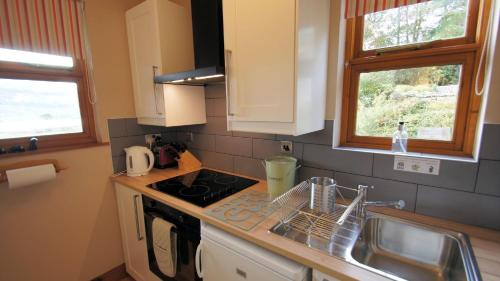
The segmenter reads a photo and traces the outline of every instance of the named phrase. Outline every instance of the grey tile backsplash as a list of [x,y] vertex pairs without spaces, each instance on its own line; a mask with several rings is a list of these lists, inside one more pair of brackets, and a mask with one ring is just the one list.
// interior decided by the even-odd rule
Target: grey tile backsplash
[[372,176],[373,157],[373,153],[357,152],[342,150],[333,150],[331,145],[304,144],[303,161],[304,166],[314,167],[350,173]]
[[483,130],[483,134],[481,146],[480,157],[482,159],[496,160],[500,160],[500,147],[499,149],[500,141],[500,124],[485,124]]
[[235,156],[227,154],[195,149],[191,149],[192,153],[202,162],[204,166],[227,171],[234,172],[234,160]]
[[476,192],[483,194],[490,195],[500,196],[500,161],[481,160],[479,166],[478,178],[476,186]]
[[234,159],[234,172],[241,174],[250,176],[262,179],[265,179],[266,176],[265,171],[263,167],[262,160],[253,158],[237,156]]
[[124,170],[125,163],[123,148],[132,145],[144,145],[144,134],[161,133],[165,139],[185,141],[189,139],[189,133],[193,133],[193,142],[187,144],[190,149],[206,166],[264,179],[265,173],[261,159],[280,153],[279,140],[288,140],[293,142],[293,154],[303,166],[298,172],[298,178],[302,180],[315,176],[332,176],[342,185],[355,186],[359,184],[374,185],[375,189],[369,191],[369,200],[406,200],[406,210],[459,222],[500,230],[500,217],[496,214],[500,213],[500,124],[485,124],[479,163],[472,163],[442,160],[439,176],[393,171],[394,156],[332,149],[332,133],[333,121],[325,121],[325,129],[317,132],[295,137],[281,135],[226,131],[225,85],[206,86],[207,124],[169,128],[137,125],[135,118],[119,119],[112,119],[108,121],[113,159],[114,171]]
[[237,156],[241,156],[252,157],[252,139],[243,137],[221,136],[216,136],[216,152],[234,155]]
[[419,185],[418,188],[416,212],[421,214],[448,219],[468,224],[476,225],[496,229],[500,229],[500,201],[500,197],[488,196],[472,193]]
[[[215,135],[197,134],[193,134],[193,140],[190,144],[190,148],[194,148],[199,149],[210,151],[215,151],[216,143],[216,137]],[[179,136],[178,138],[179,140],[183,137]]]

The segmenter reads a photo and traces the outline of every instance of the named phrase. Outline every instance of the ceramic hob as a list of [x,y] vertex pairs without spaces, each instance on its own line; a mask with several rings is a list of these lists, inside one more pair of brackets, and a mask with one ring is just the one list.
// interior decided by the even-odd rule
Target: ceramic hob
[[158,182],[152,184],[148,186],[159,191],[191,203],[201,207],[205,207],[231,195],[236,193],[257,183],[258,181],[238,176],[228,174],[207,169],[202,169],[197,171]]

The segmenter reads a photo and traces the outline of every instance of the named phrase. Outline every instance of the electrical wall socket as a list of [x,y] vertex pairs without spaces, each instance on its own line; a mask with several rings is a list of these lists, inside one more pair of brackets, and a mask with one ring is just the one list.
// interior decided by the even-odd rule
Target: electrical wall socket
[[425,158],[404,156],[395,156],[394,161],[394,170],[409,172],[435,175],[439,175],[440,164],[440,160],[436,159]]
[[153,143],[154,143],[156,137],[161,137],[161,134],[146,134],[145,137],[145,141],[147,146],[151,148]]
[[286,153],[293,153],[293,143],[290,141],[280,141],[280,146],[281,152]]

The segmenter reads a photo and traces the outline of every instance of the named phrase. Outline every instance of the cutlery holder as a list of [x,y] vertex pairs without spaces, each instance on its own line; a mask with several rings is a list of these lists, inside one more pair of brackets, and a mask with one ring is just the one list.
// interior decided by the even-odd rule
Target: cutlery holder
[[327,177],[314,177],[309,179],[311,194],[310,192],[309,208],[314,211],[329,214],[333,213],[335,211],[336,195],[337,190],[336,186],[336,182],[334,179]]

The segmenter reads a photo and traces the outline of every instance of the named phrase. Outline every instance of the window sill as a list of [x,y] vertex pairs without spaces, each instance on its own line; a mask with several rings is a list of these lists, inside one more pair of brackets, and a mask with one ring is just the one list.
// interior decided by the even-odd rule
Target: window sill
[[441,160],[452,161],[471,163],[476,163],[479,161],[472,157],[464,157],[444,155],[433,154],[414,152],[402,153],[398,153],[387,150],[377,149],[358,148],[350,147],[344,147],[340,146],[332,148],[336,150],[349,151],[367,153],[387,155],[400,156],[404,156],[435,159]]
[[64,151],[71,150],[103,146],[108,146],[110,142],[92,142],[94,143],[77,144],[65,146],[58,147],[48,148],[43,149],[43,148],[37,150],[14,153],[1,154],[0,156],[0,160],[10,158],[21,157],[25,156],[38,155],[48,153]]

